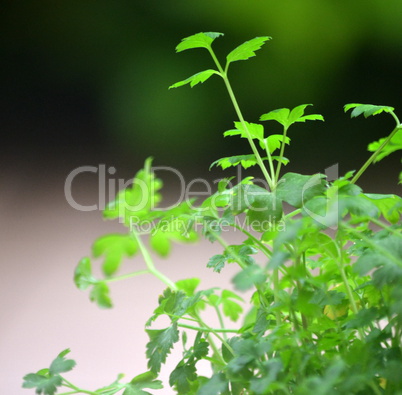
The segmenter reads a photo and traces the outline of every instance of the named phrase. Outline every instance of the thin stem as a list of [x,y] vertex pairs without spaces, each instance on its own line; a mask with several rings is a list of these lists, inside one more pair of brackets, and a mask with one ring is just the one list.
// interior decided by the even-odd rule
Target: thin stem
[[189,329],[197,331],[206,332],[213,332],[226,334],[224,333],[233,333],[238,334],[238,330],[222,328],[215,328],[203,327],[188,325],[189,324],[178,323],[177,325],[182,328]]
[[[270,167],[271,175],[275,174],[275,172],[272,158],[271,153],[268,146],[267,140],[264,140],[265,152],[266,150],[269,165]],[[277,179],[274,181],[277,182]]]
[[[243,271],[247,266],[242,257],[237,254],[236,251],[233,250],[220,235],[215,232],[213,232],[214,236],[216,239],[224,248],[226,250],[236,259],[236,261]],[[267,300],[263,290],[259,285],[255,284],[254,285],[259,294],[260,298],[263,303],[263,305],[268,306],[269,304]]]
[[244,270],[247,266],[247,265],[243,260],[243,258],[236,253],[231,246],[227,244],[227,243],[218,233],[214,232],[213,233],[213,234],[217,241],[221,244],[223,248],[229,252],[236,260],[236,261],[240,267],[240,268]]
[[208,338],[212,348],[213,348],[214,352],[225,366],[227,362],[225,362],[221,353],[215,344],[211,336],[212,333],[215,337],[216,337],[225,345],[228,350],[233,356],[235,355],[234,351],[224,338],[223,338],[212,328],[207,325],[202,319],[198,313],[193,314],[200,324],[200,327],[208,328],[207,329],[210,333],[208,334]]
[[149,253],[142,241],[140,236],[133,230],[132,229],[131,233],[136,240],[138,244],[140,250],[146,264],[148,268],[149,273],[153,275],[163,282],[164,283],[170,288],[173,290],[177,290],[177,287],[171,280],[158,270],[157,270]]
[[227,89],[233,105],[244,130],[246,131],[248,141],[259,166],[271,190],[274,190],[276,185],[269,175],[256,146],[252,138],[244,119],[229,81],[225,75],[224,79],[225,83]]
[[233,223],[233,227],[241,231],[242,232],[251,239],[253,240],[253,242],[259,246],[261,251],[262,251],[267,258],[270,258],[272,254],[272,253],[262,242],[249,232],[245,229],[238,225],[234,224]]
[[[335,245],[338,252],[338,259],[335,257],[340,274],[347,294],[352,312],[356,315],[358,314],[358,309],[347,277],[346,273],[344,269],[344,259],[342,246],[342,242],[340,239],[341,247],[336,242]],[[359,327],[358,332],[359,334],[362,341],[364,338],[364,334],[363,330]]]
[[360,177],[365,171],[373,162],[383,149],[390,141],[396,133],[397,131],[401,129],[401,124],[400,126],[399,121],[395,114],[392,113],[397,120],[398,120],[398,124],[390,134],[384,141],[380,146],[370,157],[364,164],[352,179],[351,183],[355,184]]
[[301,213],[302,210],[300,209],[296,209],[283,217],[286,219],[291,218]]
[[[248,141],[259,166],[271,190],[275,189],[275,184],[268,173],[256,146],[252,138],[241,111],[226,73],[221,66],[215,54],[212,49],[208,49],[223,79],[236,113],[241,123],[243,128],[246,133]],[[271,175],[274,176],[274,174]]]
[[[276,304],[280,302],[279,295],[280,288],[279,287],[279,273],[277,268],[276,267],[273,271],[272,277],[273,283],[273,289],[275,305]],[[281,318],[280,311],[276,308],[275,313],[277,327],[281,324]]]
[[[62,376],[63,384],[64,386],[72,389],[75,392],[70,392],[64,393],[64,395],[71,394],[80,393],[82,393],[92,395],[99,395],[98,392],[91,391],[82,389],[76,386],[67,380],[63,377]],[[62,395],[63,395],[63,394],[59,394]]]
[[[218,306],[214,305],[214,308],[217,314],[219,322],[220,325],[223,330],[225,329],[225,326],[223,318]],[[221,332],[223,333],[223,337],[225,341],[227,341],[227,337],[225,332]]]
[[[295,265],[301,267],[299,266],[303,267],[303,271],[305,276],[307,277],[307,274],[304,259],[303,262],[300,258],[300,256],[297,256],[295,260]],[[301,313],[302,325],[304,330],[307,330],[308,328],[308,324],[307,317],[304,315],[306,314]],[[299,293],[301,292],[302,288],[300,281],[296,280],[296,285]],[[303,252],[303,256],[304,258],[304,254]]]
[[148,270],[140,270],[142,271],[138,271],[115,277],[111,278],[107,278],[101,281],[107,282],[111,282],[123,280],[137,276],[145,274],[150,274],[150,271]]
[[372,389],[376,395],[381,395],[383,394],[379,388],[378,388],[377,384],[372,381],[373,382],[369,382],[371,383],[369,384]]
[[281,146],[279,158],[277,167],[274,181],[277,183],[279,179],[280,172],[282,164],[282,160],[284,153],[286,137],[287,137],[287,132],[288,128],[286,127],[284,127],[283,138]]

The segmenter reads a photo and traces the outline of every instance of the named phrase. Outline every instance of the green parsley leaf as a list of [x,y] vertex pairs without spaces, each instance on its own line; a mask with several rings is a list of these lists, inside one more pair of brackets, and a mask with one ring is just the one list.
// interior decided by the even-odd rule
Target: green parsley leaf
[[67,350],[62,351],[52,362],[49,368],[49,371],[50,375],[54,375],[72,370],[76,364],[76,362],[75,361],[70,359],[68,360],[64,358],[70,351],[70,349],[65,349]]
[[223,36],[223,33],[209,32],[201,32],[188,37],[182,39],[181,43],[176,47],[176,52],[180,52],[188,49],[197,48],[203,48],[210,49],[211,45],[215,38]]
[[396,195],[390,194],[384,195],[386,194],[364,194],[363,196],[370,200],[373,204],[374,203],[381,212],[385,219],[393,224],[397,224],[402,214],[401,210],[398,210],[397,206],[402,204],[402,198]]
[[197,380],[196,368],[194,363],[188,364],[181,361],[175,368],[171,373],[169,377],[169,384],[177,389],[178,394],[182,394],[187,395],[190,389],[190,382]]
[[229,394],[228,385],[228,381],[223,373],[218,373],[213,375],[211,379],[205,384],[202,386],[198,392],[198,395],[225,394],[223,395]]
[[271,228],[273,224],[279,221],[282,217],[283,210],[282,209],[282,203],[275,193],[270,192],[263,188],[262,188],[255,185],[249,189],[247,197],[252,197],[252,200],[247,212],[246,217],[247,222],[256,232],[264,232]]
[[272,39],[272,37],[264,36],[266,37],[257,37],[251,40],[245,42],[236,48],[227,55],[227,66],[232,62],[242,60],[246,60],[250,58],[255,56],[255,51],[259,50],[268,40]]
[[277,198],[284,201],[297,208],[301,208],[304,203],[316,196],[323,195],[326,189],[325,185],[324,176],[320,174],[316,174],[311,176],[288,172],[279,180],[276,192]]
[[53,376],[45,376],[38,374],[31,373],[24,376],[23,380],[24,380],[22,387],[25,388],[36,388],[36,394],[54,395],[56,392],[58,387],[62,385],[62,379],[59,375]]
[[153,250],[163,257],[168,256],[171,250],[171,241],[186,243],[198,241],[197,233],[193,230],[189,231],[188,226],[190,217],[184,217],[182,218],[176,218],[172,220],[164,220],[151,232],[150,239],[150,244]]
[[163,387],[161,380],[155,380],[157,376],[154,372],[146,372],[136,376],[127,384],[125,384],[125,390],[122,395],[152,395],[148,392],[143,390],[144,388],[157,389],[162,389]]
[[93,288],[90,293],[90,300],[97,303],[100,308],[110,308],[112,307],[112,303],[109,294],[109,288],[104,281],[98,281],[93,287]]
[[227,257],[223,255],[219,254],[212,256],[209,260],[207,264],[207,268],[213,268],[213,271],[218,273],[222,272],[221,271],[224,267],[227,260]]
[[148,366],[152,372],[157,373],[161,370],[161,365],[165,363],[167,356],[175,343],[179,340],[179,334],[176,322],[167,328],[162,330],[155,330],[147,329],[146,331],[150,339],[150,340],[147,344],[146,355],[148,359]]
[[[388,144],[383,147],[380,152],[375,159],[374,163],[378,162],[392,153],[398,150],[402,150],[402,129],[399,129],[392,137]],[[374,152],[378,150],[387,138],[382,138],[375,142],[370,143],[367,148],[369,152]]]
[[89,286],[97,282],[97,281],[92,275],[91,261],[88,257],[84,257],[86,258],[81,259],[76,268],[74,274],[74,282],[78,289],[83,290],[87,289]]
[[104,261],[102,267],[103,271],[106,276],[110,276],[116,272],[119,268],[122,260],[124,256],[131,257],[135,255],[138,249],[138,245],[135,239],[131,235],[123,234],[110,234],[101,237],[96,240],[92,246],[93,254],[95,258],[102,256],[104,256]]
[[251,154],[247,155],[240,155],[222,158],[215,161],[210,165],[210,169],[214,166],[219,166],[224,170],[230,167],[232,167],[236,166],[240,164],[245,169],[246,169],[257,164],[257,160],[254,154]]
[[115,200],[108,203],[103,213],[105,219],[112,219],[121,218],[124,224],[130,228],[144,220],[149,221],[150,214],[161,200],[161,196],[159,191],[162,187],[162,183],[160,179],[156,178],[151,167],[153,158],[149,158],[145,161],[144,168],[137,173],[131,186],[123,190],[118,192]]
[[260,118],[261,121],[272,120],[276,121],[282,125],[287,130],[293,123],[298,122],[304,122],[307,120],[319,120],[324,121],[323,115],[318,114],[314,114],[303,116],[305,108],[312,104],[305,104],[296,107],[292,110],[285,108],[274,110],[262,115]]
[[204,82],[208,79],[214,74],[221,75],[218,71],[211,69],[209,69],[204,71],[197,73],[186,79],[178,82],[170,86],[169,89],[174,88],[176,88],[190,83],[190,87],[193,87],[198,84]]
[[229,318],[234,322],[236,322],[240,316],[240,315],[243,311],[243,307],[233,300],[245,301],[242,298],[233,292],[228,290],[223,290],[221,296],[222,310],[224,315]]
[[248,266],[236,275],[232,280],[236,288],[241,291],[245,291],[251,288],[256,285],[264,283],[267,277],[267,275],[264,271],[260,266],[256,264],[251,264],[253,265]]
[[263,125],[254,123],[244,122],[244,124],[241,122],[234,122],[235,128],[237,129],[234,129],[224,132],[224,137],[229,136],[241,135],[239,136],[242,138],[248,138],[249,133],[252,139],[262,140],[264,137],[264,129]]
[[344,111],[346,112],[351,109],[353,108],[353,111],[351,113],[351,118],[356,117],[362,114],[363,114],[365,118],[379,114],[383,112],[385,112],[390,113],[394,111],[394,108],[389,106],[373,105],[369,104],[351,103],[344,106]]

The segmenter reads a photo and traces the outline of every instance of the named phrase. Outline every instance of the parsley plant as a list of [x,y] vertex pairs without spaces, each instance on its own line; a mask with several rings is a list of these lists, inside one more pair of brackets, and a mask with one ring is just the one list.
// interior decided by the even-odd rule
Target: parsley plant
[[[23,388],[35,388],[37,394],[53,395],[62,386],[70,394],[123,395],[146,394],[164,388],[157,376],[172,350],[181,340],[183,357],[170,374],[168,393],[208,395],[223,394],[331,395],[338,394],[402,394],[402,199],[398,195],[365,193],[356,183],[370,165],[402,148],[402,126],[392,107],[352,103],[345,106],[345,112],[351,111],[351,117],[389,114],[395,121],[395,127],[388,136],[369,145],[370,157],[357,172],[351,171],[331,182],[324,174],[306,175],[283,171],[288,162],[284,151],[298,122],[325,120],[321,115],[308,113],[309,105],[303,104],[292,109],[282,108],[262,114],[258,124],[246,121],[237,101],[228,76],[233,63],[251,58],[271,37],[258,37],[244,43],[229,53],[221,64],[211,46],[222,33],[197,33],[182,40],[176,52],[201,48],[207,50],[215,65],[171,86],[175,88],[188,84],[192,87],[215,76],[223,80],[237,115],[233,129],[224,132],[224,137],[245,138],[250,145],[251,153],[218,159],[211,165],[223,168],[259,166],[268,187],[260,187],[249,176],[233,186],[231,178],[221,179],[215,193],[196,206],[187,201],[167,210],[159,209],[161,182],[152,171],[152,159],[146,160],[144,168],[137,173],[131,186],[119,192],[103,211],[104,219],[118,219],[127,227],[127,233],[106,235],[93,242],[92,257],[82,258],[75,271],[74,282],[80,290],[89,290],[89,298],[103,308],[112,307],[109,288],[112,281],[148,274],[158,277],[166,287],[145,327],[150,340],[145,347],[149,370],[124,383],[121,375],[114,383],[94,391],[81,389],[64,378],[64,374],[75,366],[75,361],[64,359],[69,350],[61,352],[49,367],[24,376]],[[237,265],[239,269],[233,280],[234,290],[215,288],[201,289],[198,277],[173,282],[157,268],[150,254],[150,249],[164,257],[168,255],[173,242],[193,242],[199,237],[198,228],[209,241],[221,244],[222,252],[211,257],[207,265],[216,274],[217,284],[227,265]],[[147,268],[121,276],[116,275],[125,257],[142,256]],[[231,226],[244,235],[243,243],[231,246],[222,235],[223,226]],[[283,134],[269,134],[264,131],[265,121],[280,123]],[[91,271],[94,257],[102,260],[103,278],[97,278]],[[214,327],[203,318],[206,308],[217,313],[219,325]],[[197,364],[204,359],[211,365],[210,376],[199,375]],[[153,323],[161,316],[168,316],[169,323],[164,329],[153,329]],[[247,310],[243,311],[241,291],[252,290]],[[145,223],[153,223],[145,242],[141,226]],[[284,211],[284,202],[293,209]]]

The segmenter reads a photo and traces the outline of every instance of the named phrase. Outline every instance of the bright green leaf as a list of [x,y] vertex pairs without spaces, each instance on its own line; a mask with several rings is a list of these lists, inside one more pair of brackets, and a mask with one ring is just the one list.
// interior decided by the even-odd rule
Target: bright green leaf
[[264,232],[271,228],[273,224],[279,221],[282,217],[283,210],[281,201],[277,197],[275,193],[268,192],[266,189],[256,186],[250,189],[248,196],[252,196],[253,199],[246,214],[247,223],[257,232]]
[[266,36],[264,37],[257,37],[251,40],[247,41],[236,48],[227,55],[227,65],[232,62],[242,60],[246,60],[251,57],[255,56],[255,51],[259,50],[266,41],[271,39],[271,37]]
[[402,205],[402,198],[396,195],[390,194],[385,195],[383,194],[364,194],[363,196],[370,200],[371,202],[375,204],[380,211],[386,220],[395,225],[399,220],[402,214],[401,210],[396,207]]
[[105,282],[101,281],[101,282],[96,283],[91,291],[90,296],[90,300],[97,303],[99,307],[104,308],[111,308],[112,306],[111,300],[109,294],[109,289]]
[[162,220],[158,225],[151,233],[150,238],[150,244],[153,250],[163,257],[167,257],[171,250],[171,244],[174,240],[176,242],[189,243],[197,241],[198,237],[196,232],[188,229],[188,223],[189,217],[188,216],[181,218],[174,218],[171,220]]
[[241,138],[248,138],[248,134],[253,139],[262,140],[264,137],[264,129],[263,125],[259,124],[251,123],[247,122],[241,123],[243,122],[234,122],[235,128],[237,129],[234,129],[224,132],[224,137],[229,136],[240,135]]
[[147,391],[143,391],[144,388],[155,389],[162,389],[163,387],[161,380],[155,380],[157,376],[154,372],[145,372],[133,378],[129,383],[124,386],[125,390],[122,395],[151,395]]
[[182,39],[181,43],[176,47],[176,52],[180,52],[188,49],[197,48],[203,48],[210,49],[211,45],[215,38],[223,36],[223,33],[209,32],[202,32]]
[[148,221],[152,212],[161,200],[161,196],[159,191],[162,187],[162,183],[160,179],[156,178],[152,170],[152,158],[147,158],[144,165],[144,168],[137,173],[131,186],[117,193],[116,199],[107,204],[103,212],[104,218],[109,219],[113,219],[120,218],[126,226],[131,228],[136,225],[140,225],[143,220]]
[[190,83],[190,87],[193,87],[199,83],[203,83],[204,82],[208,79],[214,74],[220,75],[220,73],[215,70],[209,69],[204,71],[203,71],[196,74],[186,79],[176,83],[170,86],[169,89],[174,88],[176,88]]
[[[383,147],[373,162],[378,162],[392,153],[398,150],[402,150],[402,129],[399,129],[390,140],[387,145]],[[373,142],[368,145],[368,151],[373,152],[377,151],[381,146],[385,142],[386,138],[381,138],[379,141]]]
[[234,322],[236,322],[243,311],[243,307],[232,299],[236,299],[242,301],[243,299],[234,293],[228,290],[223,290],[222,293],[222,310],[224,315],[229,318]]
[[96,282],[96,280],[92,275],[91,260],[87,257],[82,259],[81,259],[76,268],[74,274],[74,282],[78,289],[83,290],[87,289],[88,287]]
[[113,274],[119,269],[122,260],[124,256],[131,257],[138,251],[138,245],[135,239],[131,235],[123,234],[110,234],[98,238],[94,243],[92,247],[94,257],[104,256],[104,261],[102,267],[104,273],[107,277]]
[[260,117],[260,121],[274,120],[286,127],[288,121],[289,113],[290,115],[290,110],[286,108],[283,108],[279,109],[273,110],[268,113],[264,114]]
[[352,118],[364,114],[365,119],[366,118],[370,116],[379,114],[383,112],[385,112],[390,113],[394,111],[394,108],[389,106],[374,105],[368,104],[352,103],[344,106],[344,111],[346,112],[351,109],[353,108],[351,115]]
[[320,174],[316,174],[311,176],[294,173],[287,173],[279,180],[276,192],[277,198],[284,201],[297,208],[301,208],[306,202],[316,196],[323,195],[326,189],[325,187],[324,176]]
[[222,158],[218,160],[213,162],[210,166],[210,170],[213,166],[219,166],[224,170],[230,167],[236,166],[240,164],[245,169],[246,169],[257,164],[257,160],[254,154],[251,154],[247,155],[241,155]]
[[318,120],[325,121],[321,114],[314,114],[303,116],[305,108],[312,104],[303,104],[305,105],[300,105],[291,110],[286,108],[278,109],[262,115],[260,118],[261,121],[274,120],[281,124],[285,129],[289,128],[293,123],[298,122],[304,122],[307,120]]
[[[267,146],[269,151],[272,154],[275,150],[280,148],[284,139],[284,135],[274,134],[269,136],[265,139],[260,141],[260,145],[262,149],[266,149]],[[285,136],[285,144],[289,145],[290,141],[289,137]]]
[[181,290],[186,293],[187,296],[192,296],[197,288],[201,281],[199,278],[187,278],[189,279],[180,280],[176,282],[176,286],[177,286],[179,290]]

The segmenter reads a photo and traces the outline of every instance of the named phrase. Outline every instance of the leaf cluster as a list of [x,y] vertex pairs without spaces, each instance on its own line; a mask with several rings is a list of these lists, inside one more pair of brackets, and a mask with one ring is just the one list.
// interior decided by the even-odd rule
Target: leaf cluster
[[[402,126],[392,107],[354,103],[345,105],[345,112],[351,110],[352,118],[361,115],[367,117],[384,113],[393,117],[397,125],[388,136],[369,145],[370,157],[357,172],[351,171],[335,180],[329,180],[322,174],[307,175],[294,172],[280,173],[289,160],[283,154],[290,143],[289,128],[298,123],[324,119],[320,114],[304,114],[309,104],[274,110],[262,115],[258,121],[275,121],[281,125],[283,134],[267,134],[262,124],[245,121],[228,78],[229,65],[237,61],[250,59],[271,37],[258,37],[243,43],[228,54],[223,67],[217,58],[211,44],[223,33],[206,32],[186,37],[176,48],[177,52],[198,48],[206,48],[217,68],[202,71],[171,86],[198,85],[216,74],[223,79],[238,118],[233,129],[224,132],[224,137],[240,137],[248,141],[252,152],[219,159],[210,165],[227,169],[237,166],[259,168],[264,178],[262,186],[254,177],[246,177],[233,186],[231,177],[220,180],[216,192],[194,207],[193,201],[185,202],[169,210],[159,210],[161,182],[151,170],[152,159],[147,159],[142,170],[137,173],[131,186],[119,192],[104,210],[104,218],[120,220],[128,229],[128,233],[104,235],[96,240],[92,248],[92,258],[82,258],[75,271],[74,282],[81,291],[90,288],[90,298],[101,307],[110,308],[109,282],[148,273],[162,281],[166,287],[159,297],[157,306],[146,324],[148,372],[136,376],[128,383],[117,382],[96,391],[82,390],[60,376],[74,367],[75,361],[64,359],[69,350],[62,351],[48,368],[25,376],[23,388],[36,388],[37,394],[52,395],[62,386],[70,389],[69,394],[82,393],[110,395],[123,391],[123,395],[149,394],[146,389],[162,389],[162,383],[157,379],[173,348],[182,341],[182,357],[170,373],[169,384],[174,393],[186,395],[281,395],[402,394],[402,197],[392,194],[365,193],[356,183],[369,166],[402,148]],[[223,275],[228,264],[238,265],[238,272],[232,279],[233,289],[212,288],[201,290],[198,277],[174,282],[157,269],[150,250],[165,258],[169,254],[172,242],[196,241],[200,230],[204,237],[221,246],[221,252],[212,256],[206,264],[215,276]],[[118,276],[123,261],[141,254],[146,269]],[[225,227],[240,232],[243,240],[230,245],[223,236]],[[92,268],[92,259],[100,259],[103,278],[97,278]],[[206,309],[217,314],[214,324],[206,322],[203,316]],[[200,363],[208,363],[211,369],[210,375],[200,374]],[[140,230],[143,223],[152,223],[147,233]],[[144,232],[149,238],[149,248],[143,241]]]

